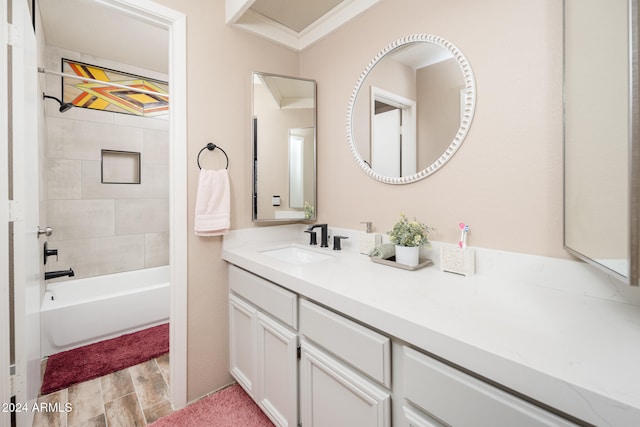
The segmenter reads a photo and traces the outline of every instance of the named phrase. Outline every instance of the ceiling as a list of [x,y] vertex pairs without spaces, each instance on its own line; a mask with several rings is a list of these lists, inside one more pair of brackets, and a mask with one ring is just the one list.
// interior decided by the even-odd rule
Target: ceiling
[[268,74],[256,73],[254,76],[254,84],[264,84],[276,103],[280,109],[290,109],[311,108],[315,108],[315,85],[312,81]]
[[453,57],[453,54],[447,49],[435,43],[410,43],[403,47],[393,51],[392,59],[396,61],[414,70],[414,71],[445,60]]
[[169,36],[167,30],[136,19],[90,0],[38,0],[41,22],[47,45],[54,46],[114,61],[168,74],[168,51]]
[[[114,61],[164,73],[168,73],[168,30],[135,19],[125,14],[104,6],[93,0],[37,0],[46,44]],[[296,51],[300,51],[314,43],[382,0],[225,0],[225,22],[239,29],[246,30]]]

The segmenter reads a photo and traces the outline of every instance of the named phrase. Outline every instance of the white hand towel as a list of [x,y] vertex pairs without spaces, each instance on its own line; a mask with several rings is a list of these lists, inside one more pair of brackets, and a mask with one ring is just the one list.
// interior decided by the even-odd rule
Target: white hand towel
[[201,169],[200,171],[195,208],[195,224],[194,229],[196,235],[205,236],[214,236],[226,234],[230,226],[230,196],[228,172],[226,169],[216,170],[209,170]]

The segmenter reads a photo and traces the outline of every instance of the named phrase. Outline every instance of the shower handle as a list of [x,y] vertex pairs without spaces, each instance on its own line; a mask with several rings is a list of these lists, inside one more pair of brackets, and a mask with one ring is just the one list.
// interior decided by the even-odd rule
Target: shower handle
[[47,262],[47,258],[50,256],[56,256],[56,261],[58,261],[58,249],[49,249],[48,246],[48,242],[45,242],[44,245],[44,257],[43,255],[44,261],[45,266]]

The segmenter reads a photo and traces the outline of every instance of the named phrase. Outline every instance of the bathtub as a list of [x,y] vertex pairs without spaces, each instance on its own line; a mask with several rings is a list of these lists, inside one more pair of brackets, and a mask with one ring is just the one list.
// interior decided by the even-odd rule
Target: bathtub
[[168,322],[170,309],[169,265],[152,268],[55,283],[47,284],[41,307],[41,357],[45,356],[125,334],[163,323]]

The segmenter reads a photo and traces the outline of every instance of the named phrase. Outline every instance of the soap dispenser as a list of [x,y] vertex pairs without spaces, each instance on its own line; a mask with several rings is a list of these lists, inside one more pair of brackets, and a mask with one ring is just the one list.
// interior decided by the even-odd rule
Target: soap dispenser
[[366,232],[362,233],[360,237],[360,253],[368,255],[371,253],[376,246],[380,245],[382,240],[380,235],[372,232],[372,222],[369,221],[360,223],[366,225]]

